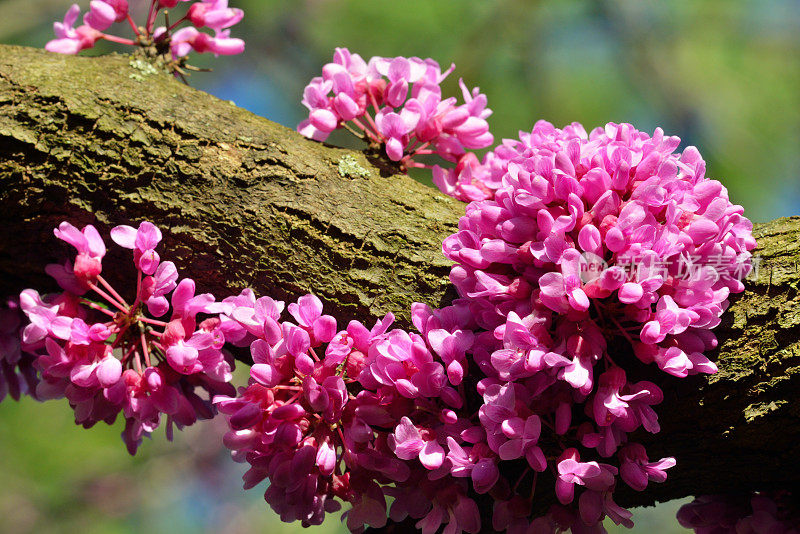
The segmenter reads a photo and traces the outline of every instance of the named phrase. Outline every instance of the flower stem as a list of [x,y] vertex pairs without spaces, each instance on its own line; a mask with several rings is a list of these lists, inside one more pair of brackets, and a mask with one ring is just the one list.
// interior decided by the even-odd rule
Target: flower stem
[[147,342],[145,337],[145,333],[142,331],[140,335],[145,362],[147,367],[151,367],[149,352],[147,345]]
[[166,327],[168,323],[161,321],[145,317],[139,317],[138,320],[145,323],[150,324],[155,326]]
[[148,34],[151,35],[153,34],[153,25],[155,21],[156,10],[155,9],[158,0],[151,0],[151,4],[149,10],[145,28]]
[[[376,124],[373,119],[369,113],[365,111],[364,115],[367,120],[367,121],[373,129],[375,133],[379,135],[379,130]],[[376,140],[376,141],[383,142],[383,139],[381,135],[377,138],[373,136]]]
[[137,269],[137,282],[136,297],[133,306],[130,308],[134,308],[139,304],[140,300],[140,295],[142,278],[142,274],[141,270]]
[[116,300],[94,284],[89,283],[89,287],[99,295],[117,308],[120,312],[127,314],[129,310],[124,306]]
[[97,279],[114,297],[118,299],[118,301],[122,304],[127,308],[129,307],[127,303],[123,297],[117,292],[113,288],[102,276],[98,275]]
[[[362,129],[369,138],[378,143],[382,142],[378,136],[376,128],[375,133],[367,127],[362,124],[358,119],[355,118],[351,121],[358,127]],[[371,123],[371,117],[370,120]]]
[[130,14],[127,14],[126,18],[134,33],[137,37],[141,35],[137,27]]
[[117,314],[107,309],[87,299],[81,299],[82,303],[87,305],[92,308],[111,317],[115,317]]
[[101,38],[109,41],[121,44],[135,46],[136,43],[133,40],[119,37],[112,35],[106,34],[102,34]]
[[188,14],[183,17],[174,23],[170,25],[169,25],[167,30],[168,32],[172,31],[175,27],[184,21],[188,19]]
[[364,134],[360,133],[351,127],[345,122],[342,122],[342,126],[348,131],[356,137],[362,140],[366,140],[366,136]]

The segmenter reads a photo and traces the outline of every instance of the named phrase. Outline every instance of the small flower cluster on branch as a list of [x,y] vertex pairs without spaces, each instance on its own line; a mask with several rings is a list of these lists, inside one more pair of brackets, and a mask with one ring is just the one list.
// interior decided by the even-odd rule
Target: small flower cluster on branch
[[[132,250],[136,272],[135,293],[131,304],[102,277],[102,261],[107,249],[97,230],[89,224],[81,230],[64,221],[55,231],[55,236],[77,249],[74,262],[48,265],[47,271],[63,289],[62,293],[43,296],[29,288],[20,294],[20,307],[29,321],[21,334],[22,347],[36,355],[31,364],[39,374],[34,396],[40,399],[66,398],[75,411],[76,423],[88,428],[101,421],[111,424],[121,412],[126,422],[122,438],[133,455],[143,438],[159,426],[162,414],[166,415],[168,437],[172,436],[172,426],[183,427],[213,416],[212,395],[233,392],[230,383],[233,360],[224,350],[225,334],[219,318],[213,316],[198,322],[198,314],[214,314],[214,297],[209,294],[195,295],[195,283],[190,279],[179,280],[175,265],[169,261],[162,262],[155,249],[162,238],[160,229],[145,221],[137,229],[120,225],[112,230],[111,237],[120,246]],[[209,398],[203,399],[195,390],[206,390]]]
[[[151,0],[145,23],[137,26],[130,12],[127,0],[92,0],[88,11],[83,18],[83,24],[75,27],[81,12],[79,4],[73,4],[66,13],[63,21],[54,23],[56,38],[48,42],[45,48],[49,51],[65,54],[76,54],[82,50],[94,47],[99,39],[134,46],[148,57],[161,59],[169,70],[178,74],[185,74],[186,65],[185,58],[190,52],[204,53],[208,52],[218,55],[234,55],[244,52],[244,42],[240,39],[230,37],[230,27],[242,20],[243,10],[228,7],[228,0],[195,0],[185,14],[172,23],[169,19],[167,10],[190,0]],[[134,39],[124,38],[106,32],[116,23],[129,25],[134,35]],[[165,18],[165,26],[155,26],[160,14]],[[184,21],[192,25],[175,30]],[[204,28],[214,31],[213,35],[199,30]]]
[[337,48],[332,61],[323,67],[322,76],[314,78],[305,89],[302,102],[309,110],[309,118],[300,123],[297,130],[307,137],[323,141],[337,128],[345,128],[377,147],[382,146],[390,160],[399,162],[405,167],[428,167],[413,159],[418,156],[434,154],[455,163],[470,150],[488,147],[494,141],[486,120],[492,111],[486,107],[488,99],[475,88],[470,91],[460,79],[464,103],[458,106],[456,97],[443,98],[440,84],[454,70],[454,65],[445,71],[432,59],[372,57],[367,63],[357,54],[351,54],[346,48]]

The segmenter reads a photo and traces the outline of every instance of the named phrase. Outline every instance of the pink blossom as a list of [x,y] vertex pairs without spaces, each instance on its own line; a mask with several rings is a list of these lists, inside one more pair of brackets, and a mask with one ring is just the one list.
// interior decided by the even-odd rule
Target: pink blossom
[[696,497],[694,501],[681,507],[677,515],[678,522],[684,527],[691,529],[697,534],[713,534],[719,532],[733,532],[751,534],[769,533],[773,534],[798,534],[797,510],[792,504],[793,493],[786,491],[774,491],[735,495],[709,495]]
[[42,348],[35,343],[26,343],[22,338],[23,334],[24,316],[18,299],[8,299],[0,308],[0,402],[8,395],[15,400],[19,400],[21,395],[26,394],[36,397],[36,389],[38,381],[38,377],[33,364],[37,356],[36,352]]
[[244,52],[244,41],[237,38],[231,38],[229,30],[215,30],[215,36],[213,37],[208,34],[198,31],[193,27],[187,27],[179,30],[172,36],[171,43],[172,54],[176,59],[187,55],[193,50],[199,53],[204,53],[208,52],[218,55],[235,55]]
[[428,469],[435,469],[442,465],[445,456],[443,447],[434,439],[428,440],[424,440],[420,432],[407,417],[403,417],[400,424],[396,428],[393,436],[393,440],[390,437],[390,447],[392,442],[394,442],[393,448],[395,453],[399,458],[407,460],[418,457],[421,463]]
[[74,264],[74,274],[82,287],[87,290],[103,269],[101,263],[106,251],[105,244],[96,229],[91,225],[86,226],[80,231],[69,223],[63,221],[54,232],[56,237],[74,246],[78,252]]
[[648,481],[659,482],[664,482],[667,477],[665,470],[676,465],[675,458],[664,458],[656,462],[650,462],[645,451],[644,447],[636,443],[630,443],[620,450],[620,455],[621,461],[620,474],[621,478],[632,488],[638,491],[642,491],[646,488]]
[[607,464],[600,464],[594,461],[586,462],[580,462],[577,450],[568,448],[560,457],[558,463],[558,478],[556,482],[556,494],[561,504],[567,504],[572,501],[574,493],[574,484],[584,486],[589,490],[602,492],[608,490],[613,486],[615,476],[619,470]]
[[206,26],[215,30],[222,30],[236,24],[242,20],[244,14],[241,9],[228,7],[228,0],[202,0],[204,1],[194,3],[189,9],[187,16],[190,21],[198,28]]
[[158,255],[154,250],[163,237],[160,230],[151,223],[145,221],[140,224],[138,230],[126,225],[117,226],[111,230],[111,239],[120,246],[134,250],[134,262],[143,273],[147,275],[153,275],[159,265],[160,259]]
[[90,3],[90,9],[84,18],[84,23],[94,29],[102,32],[109,28],[114,22],[122,22],[128,16],[128,4],[127,0],[92,0]]
[[101,38],[102,34],[89,25],[85,24],[78,27],[77,29],[73,27],[80,13],[80,7],[76,4],[72,4],[65,16],[62,22],[54,22],[54,32],[57,38],[46,43],[45,49],[51,52],[66,54],[76,54],[81,50],[93,47],[96,41]]

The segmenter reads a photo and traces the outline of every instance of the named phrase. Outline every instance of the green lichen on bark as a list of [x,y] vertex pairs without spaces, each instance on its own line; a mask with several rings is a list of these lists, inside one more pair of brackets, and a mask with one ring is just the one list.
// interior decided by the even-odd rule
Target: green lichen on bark
[[[400,316],[401,324],[408,324],[409,304],[416,300],[436,305],[454,296],[447,280],[449,265],[440,252],[442,239],[455,231],[464,205],[392,171],[391,163],[304,139],[295,132],[181,84],[168,75],[154,74],[141,83],[130,78],[129,57],[115,56],[99,58],[67,57],[24,48],[0,46],[0,222],[0,294],[9,294],[28,286],[47,287],[43,266],[66,256],[66,248],[54,240],[51,229],[64,219],[80,225],[93,222],[106,232],[110,226],[148,219],[164,228],[163,257],[175,260],[184,275],[197,279],[200,288],[224,296],[249,285],[260,293],[288,300],[313,289],[342,324],[352,318],[370,321],[390,310]],[[759,274],[733,302],[718,330],[718,375],[661,381],[667,399],[659,408],[663,432],[654,437],[643,433],[632,438],[647,445],[652,458],[674,454],[679,461],[667,484],[653,485],[643,494],[619,491],[622,504],[642,504],[694,494],[771,487],[792,487],[800,481],[798,470],[790,468],[800,453],[800,304],[798,297],[800,250],[800,218],[780,219],[757,227]],[[130,257],[111,251],[104,270],[112,278],[130,271]],[[340,176],[338,162],[352,157],[369,176]]]
[[340,176],[354,178],[366,178],[371,175],[370,171],[364,168],[356,159],[352,154],[344,154],[338,161],[337,167]]

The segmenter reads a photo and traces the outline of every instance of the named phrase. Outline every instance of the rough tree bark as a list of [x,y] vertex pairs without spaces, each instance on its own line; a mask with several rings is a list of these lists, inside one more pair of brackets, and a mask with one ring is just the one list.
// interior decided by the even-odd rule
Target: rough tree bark
[[[1,46],[0,59],[0,294],[11,294],[29,286],[48,286],[42,266],[63,257],[66,249],[54,240],[51,229],[63,219],[102,227],[150,219],[165,229],[164,256],[176,261],[183,275],[193,277],[201,288],[224,296],[249,285],[259,293],[290,299],[312,289],[341,322],[354,318],[368,321],[391,310],[407,325],[409,304],[415,300],[437,305],[453,297],[447,278],[449,265],[440,252],[442,239],[455,230],[464,205],[398,174],[383,160],[309,141],[292,131],[180,83],[166,75],[146,73],[124,56],[97,58],[67,57],[30,49]],[[800,217],[757,225],[759,270],[744,294],[735,299],[719,330],[718,375],[662,382],[667,398],[659,408],[663,431],[656,436],[637,436],[654,458],[672,454],[679,460],[665,484],[651,485],[645,493],[620,493],[621,504],[637,505],[697,494],[795,487],[800,481],[795,461],[800,454],[800,353],[799,249]],[[105,273],[126,272],[129,259],[112,254],[106,262]]]

